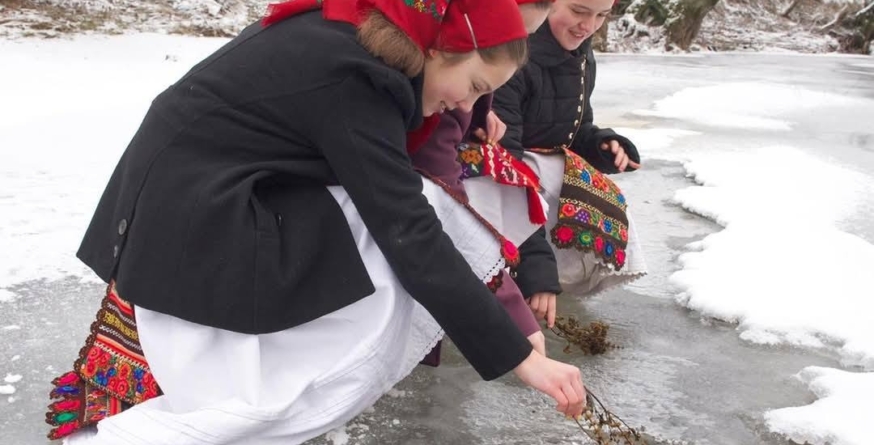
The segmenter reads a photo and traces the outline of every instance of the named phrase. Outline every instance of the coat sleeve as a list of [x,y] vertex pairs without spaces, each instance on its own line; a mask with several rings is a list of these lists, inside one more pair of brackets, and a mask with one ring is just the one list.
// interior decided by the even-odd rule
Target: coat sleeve
[[327,104],[343,104],[339,106],[323,106],[322,116],[314,116],[313,143],[321,150],[342,186],[346,189],[367,228],[405,289],[434,316],[465,357],[485,380],[494,379],[515,368],[530,354],[532,347],[482,281],[476,277],[467,263],[444,232],[435,212],[422,193],[422,177],[413,170],[405,148],[406,131],[404,118],[397,102],[387,92],[378,90],[368,81],[352,76],[333,89],[333,94],[326,94]]
[[546,238],[545,228],[541,228],[520,245],[520,264],[513,269],[516,283],[526,299],[532,297],[535,293],[546,292],[560,294],[562,290],[559,280],[555,255]]
[[[640,163],[640,156],[636,147],[629,139],[616,133],[611,128],[600,128],[593,123],[593,109],[591,105],[591,97],[594,91],[596,75],[596,63],[591,49],[588,56],[588,64],[586,76],[586,83],[587,87],[584,112],[579,129],[572,145],[571,150],[579,155],[601,172],[609,174],[619,173],[614,164],[615,157],[611,152],[600,149],[602,143],[615,140],[623,146],[630,159],[636,163]],[[630,166],[625,172],[635,171]]]
[[515,156],[521,159],[524,150],[523,139],[523,122],[524,110],[527,100],[527,85],[525,67],[515,73],[511,79],[494,93],[492,108],[499,118],[506,124],[507,128],[504,137],[500,140],[501,145]]

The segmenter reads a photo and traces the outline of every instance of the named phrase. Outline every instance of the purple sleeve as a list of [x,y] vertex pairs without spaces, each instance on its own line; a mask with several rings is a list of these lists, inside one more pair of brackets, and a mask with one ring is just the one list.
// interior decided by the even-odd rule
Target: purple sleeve
[[542,330],[525,300],[520,289],[508,273],[504,270],[501,285],[497,290],[496,297],[499,302],[508,313],[510,317],[519,329],[526,337]]
[[458,109],[446,112],[440,118],[440,122],[429,138],[411,157],[413,166],[420,169],[447,184],[451,190],[465,199],[467,198],[461,179],[461,166],[457,160],[457,145],[471,137],[470,131],[485,127],[486,118],[491,108],[492,94],[481,97],[474,105],[472,111],[468,113]]
[[440,118],[440,122],[429,138],[411,158],[414,167],[418,168],[447,184],[451,190],[466,200],[467,198],[461,179],[461,166],[457,159],[458,154],[457,146],[463,139],[464,131],[470,118],[469,114],[457,110],[444,113]]

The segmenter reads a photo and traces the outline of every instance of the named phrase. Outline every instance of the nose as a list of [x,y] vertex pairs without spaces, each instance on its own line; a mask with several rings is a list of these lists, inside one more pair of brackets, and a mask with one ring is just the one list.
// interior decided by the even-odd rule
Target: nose
[[596,27],[597,23],[597,16],[593,14],[589,15],[578,23],[578,28],[582,31],[580,32],[590,36],[594,31]]

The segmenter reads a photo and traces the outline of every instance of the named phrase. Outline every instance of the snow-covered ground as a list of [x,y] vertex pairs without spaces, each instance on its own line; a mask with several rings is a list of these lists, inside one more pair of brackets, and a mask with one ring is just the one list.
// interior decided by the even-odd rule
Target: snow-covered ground
[[[801,367],[791,372],[820,399],[807,406],[772,406],[762,419],[767,427],[800,443],[866,444],[864,416],[874,393],[874,320],[869,277],[874,258],[874,133],[869,122],[874,109],[871,59],[847,57],[830,59],[794,56],[769,68],[769,59],[686,57],[627,58],[615,56],[601,59],[595,107],[599,122],[620,122],[618,130],[637,142],[646,162],[657,159],[681,163],[696,184],[665,198],[719,223],[724,229],[688,246],[668,284],[634,289],[659,298],[667,295],[703,316],[736,323],[738,335],[750,344],[787,346],[837,354],[843,368]],[[32,40],[0,41],[4,69],[0,71],[0,308],[0,314],[28,296],[18,290],[22,284],[63,279],[96,280],[75,258],[75,251],[107,179],[153,97],[226,40],[141,34],[110,37],[79,37],[72,40]],[[0,392],[10,405],[18,403],[30,376],[17,371],[20,355],[29,355],[27,344],[0,359]],[[0,323],[0,342],[22,330],[21,323]],[[740,74],[717,68],[752,61],[763,65]],[[767,82],[756,78],[776,69],[781,71]],[[329,439],[345,443],[347,435],[339,430]],[[622,109],[629,113],[598,114],[603,108]],[[76,336],[78,326],[70,326],[70,335]]]
[[74,40],[38,40],[0,41],[4,68],[0,73],[0,154],[0,239],[4,248],[0,260],[0,301],[15,298],[5,287],[37,279],[58,279],[69,275],[91,277],[75,256],[78,244],[115,163],[132,136],[153,97],[177,79],[197,61],[221,45],[225,40],[142,34],[112,37],[81,37]]
[[[670,278],[681,291],[676,301],[706,316],[735,323],[742,339],[755,343],[836,350],[849,371],[812,367],[801,370],[797,377],[822,399],[810,406],[776,409],[764,415],[769,428],[800,443],[867,444],[866,405],[874,396],[874,306],[870,272],[874,262],[874,166],[870,152],[874,128],[869,123],[874,104],[869,90],[867,97],[804,88],[787,77],[787,83],[739,82],[705,82],[704,86],[685,88],[632,114],[657,119],[671,128],[620,130],[644,147],[643,157],[682,161],[689,177],[700,185],[678,191],[673,199],[685,209],[718,222],[725,229],[687,246],[688,252],[678,257],[682,268]],[[798,137],[812,121],[821,125],[834,115],[849,116],[844,124],[865,137],[862,149],[835,159],[845,141],[840,128],[823,128],[835,132],[818,144],[796,144]],[[736,138],[713,138],[712,133],[735,134]],[[868,221],[861,229],[851,221]],[[764,142],[749,142],[751,133]],[[797,58],[794,63],[805,64],[805,58]],[[871,76],[870,65],[862,74]],[[840,89],[836,81],[830,89]]]

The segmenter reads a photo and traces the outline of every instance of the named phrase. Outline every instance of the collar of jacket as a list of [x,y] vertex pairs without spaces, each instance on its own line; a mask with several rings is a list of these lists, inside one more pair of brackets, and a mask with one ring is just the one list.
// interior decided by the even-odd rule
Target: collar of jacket
[[568,51],[563,48],[555,38],[551,30],[548,19],[536,32],[529,37],[530,53],[531,60],[537,64],[543,66],[555,66],[572,61],[576,63],[587,53],[591,47],[593,37],[588,38],[575,51]]

